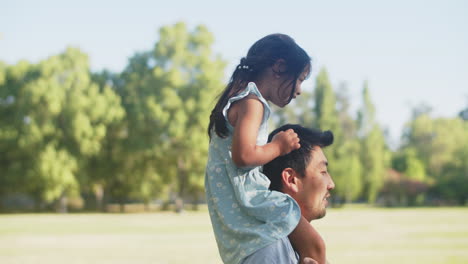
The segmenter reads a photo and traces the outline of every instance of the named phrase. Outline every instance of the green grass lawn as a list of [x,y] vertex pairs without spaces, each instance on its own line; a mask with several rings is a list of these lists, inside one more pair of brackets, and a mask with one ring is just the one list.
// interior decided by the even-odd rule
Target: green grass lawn
[[[77,263],[115,263],[189,263],[194,264],[221,263],[212,232],[207,212],[186,212],[180,215],[172,213],[134,214],[70,214],[66,215],[44,214],[0,215],[0,264],[25,263],[70,264]],[[468,208],[381,209],[357,208],[330,209],[324,219],[312,222],[323,236],[328,246],[328,260],[332,263],[468,263]]]

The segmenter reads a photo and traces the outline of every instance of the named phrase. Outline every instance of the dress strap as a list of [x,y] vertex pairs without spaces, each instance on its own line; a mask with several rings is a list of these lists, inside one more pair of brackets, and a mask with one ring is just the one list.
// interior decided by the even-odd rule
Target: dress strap
[[245,89],[237,95],[230,98],[229,99],[225,107],[224,107],[222,112],[224,117],[227,124],[228,129],[232,132],[233,128],[228,119],[227,114],[227,113],[229,109],[233,103],[242,99],[246,97],[251,94],[257,96],[259,100],[263,103],[264,107],[264,111],[263,115],[262,124],[266,123],[270,115],[271,110],[267,102],[261,94],[256,85],[254,82],[249,82]]

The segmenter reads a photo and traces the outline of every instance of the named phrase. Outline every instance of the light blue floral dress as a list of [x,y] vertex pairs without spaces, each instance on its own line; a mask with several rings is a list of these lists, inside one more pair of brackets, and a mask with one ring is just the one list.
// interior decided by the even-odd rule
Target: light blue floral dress
[[258,134],[257,145],[263,145],[267,143],[268,132],[267,123],[271,110],[267,103],[258,90],[254,82],[247,84],[246,89],[236,96],[231,98],[223,110],[223,112],[230,135],[225,138],[221,138],[213,131],[209,147],[209,156],[206,170],[205,183],[206,194],[210,216],[219,252],[224,263],[231,264],[238,264],[246,257],[256,251],[290,234],[298,224],[301,215],[299,206],[289,195],[279,192],[269,190],[270,181],[261,171],[261,167],[239,168],[233,162],[231,156],[232,135],[233,129],[227,119],[227,113],[232,103],[251,94],[256,95],[264,105],[263,119]]

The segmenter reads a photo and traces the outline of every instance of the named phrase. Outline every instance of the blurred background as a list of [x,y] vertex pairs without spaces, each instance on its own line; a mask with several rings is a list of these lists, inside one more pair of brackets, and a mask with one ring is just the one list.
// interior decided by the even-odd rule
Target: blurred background
[[0,20],[0,213],[0,263],[134,263],[220,263],[204,199],[204,172],[208,145],[207,128],[210,111],[233,71],[252,44],[266,34],[281,32],[291,36],[312,56],[312,74],[303,86],[303,94],[284,109],[275,108],[270,130],[287,122],[334,131],[336,141],[326,152],[336,186],[329,215],[316,223],[327,242],[331,263],[426,263],[468,263],[468,257],[468,39],[468,1],[328,1],[194,1],[1,1]]

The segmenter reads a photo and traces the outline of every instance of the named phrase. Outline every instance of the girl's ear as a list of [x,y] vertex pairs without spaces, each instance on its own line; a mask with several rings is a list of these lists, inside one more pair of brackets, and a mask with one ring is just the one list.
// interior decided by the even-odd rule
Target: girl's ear
[[293,193],[295,194],[299,192],[299,182],[297,173],[294,169],[290,168],[285,168],[282,172],[281,176],[284,190],[282,190],[286,193]]
[[286,63],[284,59],[279,59],[273,64],[272,68],[275,74],[275,76],[279,78],[280,77],[282,73],[286,72]]

